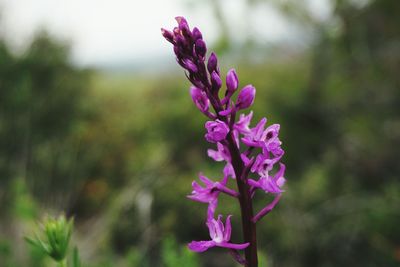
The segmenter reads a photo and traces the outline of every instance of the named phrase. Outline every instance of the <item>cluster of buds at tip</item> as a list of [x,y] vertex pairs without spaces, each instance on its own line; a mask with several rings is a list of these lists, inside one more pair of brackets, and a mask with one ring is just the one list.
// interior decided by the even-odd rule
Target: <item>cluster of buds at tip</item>
[[[182,17],[177,17],[178,26],[171,31],[162,28],[162,33],[166,40],[172,43],[177,62],[185,69],[185,73],[192,85],[190,92],[193,102],[200,111],[211,120],[205,123],[206,134],[205,139],[209,142],[216,145],[216,150],[208,149],[208,155],[216,161],[225,163],[220,181],[213,181],[200,173],[200,180],[203,186],[195,181],[192,183],[193,191],[188,197],[192,200],[208,204],[206,223],[209,230],[211,240],[205,241],[192,241],[188,246],[193,251],[202,252],[214,246],[228,248],[238,262],[247,266],[257,266],[255,238],[253,234],[244,229],[244,244],[235,244],[230,242],[231,232],[231,215],[227,216],[225,225],[222,220],[222,215],[215,216],[219,194],[223,193],[238,200],[241,206],[243,228],[249,227],[255,230],[255,225],[258,221],[272,210],[279,201],[283,191],[285,166],[280,161],[284,153],[278,136],[280,127],[277,123],[266,127],[267,119],[263,118],[254,127],[250,127],[253,113],[243,114],[238,114],[239,111],[246,109],[253,105],[256,92],[255,86],[247,85],[239,89],[239,80],[235,69],[230,69],[225,76],[225,87],[221,76],[217,56],[213,52],[207,57],[207,48],[200,31],[196,28],[190,29],[186,20]],[[257,190],[273,195],[273,200],[253,216],[252,199]],[[237,191],[227,187],[229,178],[236,179],[237,185]],[[245,259],[241,258],[239,252],[245,248]]]
[[46,218],[41,226],[42,233],[40,235],[36,234],[35,238],[25,237],[26,241],[50,257],[57,262],[61,263],[65,260],[67,253],[72,232],[73,224],[73,219],[67,220],[64,215],[59,216],[61,217],[55,218],[50,217]]
[[[200,31],[196,28],[190,30],[187,21],[182,17],[177,17],[178,26],[171,31],[162,28],[162,33],[166,40],[173,44],[177,62],[186,70],[187,77],[193,85],[190,90],[193,101],[199,110],[211,119],[215,119],[221,116],[225,117],[237,112],[239,110],[248,108],[254,101],[256,89],[250,84],[241,89],[238,95],[236,102],[233,102],[231,98],[237,90],[239,82],[238,77],[234,69],[229,70],[226,76],[226,91],[223,99],[219,99],[218,95],[223,83],[218,65],[218,60],[215,53],[211,53],[207,60],[206,56],[207,48]],[[214,113],[210,112],[210,106],[217,108]]]

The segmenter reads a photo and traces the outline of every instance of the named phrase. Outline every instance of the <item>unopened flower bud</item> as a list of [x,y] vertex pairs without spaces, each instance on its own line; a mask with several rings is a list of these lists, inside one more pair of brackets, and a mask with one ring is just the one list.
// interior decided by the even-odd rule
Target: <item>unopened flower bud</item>
[[199,39],[202,39],[202,34],[198,28],[196,27],[194,27],[192,31],[192,35],[195,42],[196,41]]
[[217,56],[212,52],[210,56],[209,57],[208,61],[207,68],[210,74],[211,73],[214,71],[217,71],[217,67],[218,61]]
[[181,35],[175,35],[175,38],[176,46],[180,48],[180,49],[184,49],[185,45],[186,47],[186,42],[183,36]]
[[163,28],[161,28],[161,31],[164,38],[169,42],[173,44],[174,44],[174,40],[173,42],[174,36],[172,32],[167,30]]
[[255,96],[256,90],[252,85],[247,85],[241,90],[238,96],[237,102],[236,103],[236,107],[239,109],[243,109],[247,108],[253,104]]
[[238,78],[236,73],[234,69],[230,69],[227,74],[226,78],[226,82],[227,90],[230,92],[234,92],[238,87]]
[[206,46],[205,42],[201,39],[198,39],[195,43],[195,49],[196,53],[199,57],[204,58],[204,57],[206,54],[207,49]]
[[213,90],[218,90],[220,89],[222,85],[222,81],[220,77],[217,73],[218,72],[213,71],[211,75],[211,82]]
[[195,73],[199,70],[198,69],[195,63],[188,59],[187,59],[185,60],[184,61],[184,67],[190,72]]
[[193,101],[198,109],[203,113],[208,111],[209,109],[209,100],[205,92],[204,92],[200,89],[196,87],[192,86],[190,89],[190,93]]
[[206,128],[208,132],[205,136],[206,140],[210,142],[215,143],[225,139],[229,131],[229,127],[222,121],[217,119],[216,121],[207,121],[205,125]]
[[175,18],[178,23],[179,30],[181,31],[183,36],[187,37],[191,37],[192,35],[191,30],[190,32],[189,26],[185,18],[179,16]]

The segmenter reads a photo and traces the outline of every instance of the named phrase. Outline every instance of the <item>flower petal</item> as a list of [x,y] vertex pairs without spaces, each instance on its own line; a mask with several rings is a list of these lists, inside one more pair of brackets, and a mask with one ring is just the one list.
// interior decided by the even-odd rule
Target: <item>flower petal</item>
[[240,250],[244,249],[248,247],[250,243],[239,244],[235,244],[226,242],[221,242],[223,243],[216,244],[214,245],[221,247],[227,248]]
[[196,252],[203,252],[216,245],[214,241],[192,241],[192,242],[188,244],[188,248],[193,251]]
[[233,215],[228,215],[226,220],[224,234],[224,239],[225,241],[229,241],[231,237],[231,232],[232,228],[231,227],[231,223],[230,219],[232,216]]
[[212,187],[214,183],[215,182],[213,182],[205,176],[204,175],[200,173],[199,175],[199,179],[203,182],[206,187]]

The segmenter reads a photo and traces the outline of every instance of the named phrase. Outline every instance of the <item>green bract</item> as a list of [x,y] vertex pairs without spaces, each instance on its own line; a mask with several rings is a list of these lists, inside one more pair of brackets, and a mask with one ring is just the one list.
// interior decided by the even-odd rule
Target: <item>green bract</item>
[[50,217],[46,218],[42,226],[42,231],[41,236],[43,236],[43,240],[37,233],[34,238],[26,237],[27,242],[45,253],[59,263],[65,259],[72,231],[73,225],[73,219],[67,220],[63,214],[57,218],[52,218]]

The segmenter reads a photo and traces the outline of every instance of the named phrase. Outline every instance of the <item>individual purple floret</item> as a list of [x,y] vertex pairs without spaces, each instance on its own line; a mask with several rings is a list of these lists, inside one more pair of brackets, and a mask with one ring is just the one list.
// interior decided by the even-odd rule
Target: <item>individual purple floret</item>
[[209,203],[217,198],[219,193],[223,192],[230,196],[237,197],[238,193],[233,190],[226,187],[227,180],[227,176],[224,177],[221,182],[214,182],[209,179],[200,173],[199,178],[203,183],[204,187],[200,185],[195,181],[192,182],[192,186],[193,190],[191,195],[188,196],[188,198],[198,202]]
[[237,244],[229,243],[231,236],[231,223],[230,221],[231,215],[228,216],[226,220],[225,227],[222,221],[221,222],[222,215],[219,215],[216,221],[213,217],[206,223],[208,227],[211,240],[209,241],[193,241],[188,245],[189,249],[190,249],[196,252],[203,252],[207,250],[212,247],[216,246],[226,248],[238,250],[243,249],[249,246],[249,243],[241,244]]
[[[162,29],[162,33],[166,40],[173,44],[173,48],[178,64],[184,68],[186,76],[193,85],[190,89],[192,99],[197,108],[210,119],[205,124],[206,133],[205,139],[216,146],[216,149],[207,149],[208,156],[218,162],[224,162],[221,181],[214,182],[200,173],[199,178],[202,183],[192,182],[193,192],[187,197],[195,201],[208,204],[206,224],[210,233],[211,241],[192,241],[189,245],[190,249],[197,252],[202,252],[216,246],[227,248],[235,260],[246,267],[258,267],[256,223],[273,209],[281,198],[285,181],[285,165],[280,162],[284,153],[279,136],[280,124],[267,125],[267,119],[263,118],[251,128],[253,114],[252,110],[247,114],[237,114],[242,110],[249,108],[254,103],[256,92],[255,86],[247,85],[239,89],[239,80],[235,69],[230,69],[223,80],[218,63],[218,57],[211,52],[207,60],[207,47],[198,28],[190,29],[186,20],[182,17],[177,17],[178,26],[171,31]],[[224,225],[221,220],[222,216],[215,217],[219,197],[222,192],[238,200],[241,212],[243,239],[243,244],[230,244],[231,232],[230,214]],[[273,195],[274,199],[254,215],[252,199],[257,190]],[[238,190],[228,189],[228,181],[229,177],[235,179]],[[240,253],[244,248],[244,259]],[[233,96],[238,92],[237,98]]]
[[252,179],[248,179],[248,184],[253,187],[256,188],[260,189],[267,193],[278,194],[282,193],[284,191],[280,188],[285,184],[286,181],[284,177],[283,177],[285,169],[285,166],[282,164],[280,164],[280,169],[275,175],[271,176],[266,172],[265,176],[261,176],[258,181],[256,181]]

